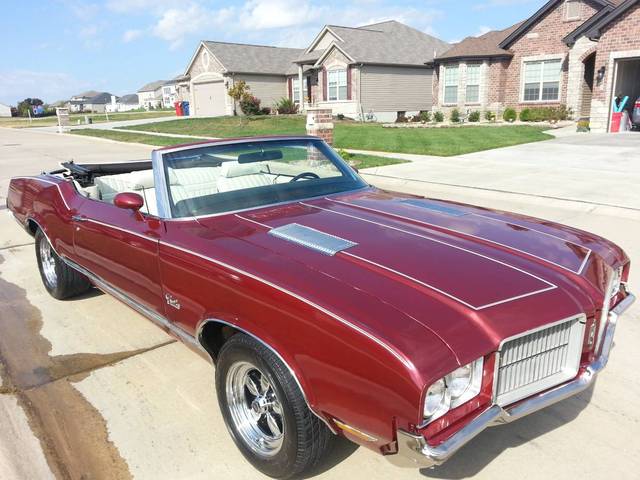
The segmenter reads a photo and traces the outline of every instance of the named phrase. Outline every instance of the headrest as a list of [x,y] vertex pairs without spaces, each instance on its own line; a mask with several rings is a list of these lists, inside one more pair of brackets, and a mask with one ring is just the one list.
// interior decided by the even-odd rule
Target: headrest
[[138,189],[143,188],[155,188],[153,170],[143,170],[141,171],[134,171],[127,175],[126,181],[134,185],[134,188]]
[[240,164],[236,162],[227,161],[222,164],[221,169],[221,176],[227,178],[231,178],[249,175],[260,174],[263,166],[263,163],[258,163]]

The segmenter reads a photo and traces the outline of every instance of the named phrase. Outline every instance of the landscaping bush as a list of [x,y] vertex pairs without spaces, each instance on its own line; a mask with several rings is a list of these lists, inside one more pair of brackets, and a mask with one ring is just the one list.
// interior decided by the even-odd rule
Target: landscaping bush
[[420,121],[427,123],[431,122],[431,112],[427,111],[421,111],[419,114]]
[[582,120],[577,122],[577,132],[589,132],[590,130],[590,122],[587,120]]
[[404,123],[408,122],[408,118],[406,116],[406,112],[404,111],[398,111],[397,113],[397,117],[395,123]]
[[572,111],[564,105],[557,107],[532,107],[523,109],[520,113],[520,120],[524,122],[542,122],[546,121],[551,122],[555,122],[568,119]]
[[283,97],[276,104],[276,109],[279,114],[296,114],[298,111],[298,105],[291,99]]
[[484,117],[486,120],[491,122],[496,120],[496,115],[494,112],[487,110],[489,111],[485,111],[484,116]]
[[436,111],[433,116],[434,120],[436,123],[440,123],[444,121],[444,116],[443,112],[439,111]]
[[453,109],[450,114],[450,121],[453,123],[459,123],[460,121],[460,111],[457,109]]
[[240,100],[240,107],[242,112],[246,115],[258,115],[262,114],[261,107],[260,108],[261,101],[256,97],[250,94],[248,94],[243,96]]
[[411,116],[410,121],[414,123],[420,123],[422,120],[420,114],[416,114],[416,115]]
[[512,108],[508,108],[504,110],[503,119],[508,122],[513,122],[517,119],[517,115],[516,111]]
[[478,122],[480,121],[480,117],[481,115],[479,111],[472,111],[469,115],[468,117],[468,121],[471,122]]
[[272,111],[271,107],[265,107],[261,108],[261,114],[264,115],[269,115],[273,112]]
[[341,113],[340,113],[338,114],[337,115],[337,119],[341,121],[345,119],[345,115]]

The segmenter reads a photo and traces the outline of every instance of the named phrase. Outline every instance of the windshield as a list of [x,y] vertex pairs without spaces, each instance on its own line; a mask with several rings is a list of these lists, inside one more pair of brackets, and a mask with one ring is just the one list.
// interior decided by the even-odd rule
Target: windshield
[[344,161],[325,143],[316,139],[298,139],[294,140],[267,140],[221,145],[207,145],[163,154],[163,162],[168,185],[169,201],[173,217],[191,217],[239,210],[288,201],[292,201],[362,188],[366,185]]

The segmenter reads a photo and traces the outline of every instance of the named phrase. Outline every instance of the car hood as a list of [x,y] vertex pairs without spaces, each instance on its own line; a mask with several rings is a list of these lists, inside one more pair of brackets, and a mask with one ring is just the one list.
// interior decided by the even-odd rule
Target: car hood
[[[206,229],[220,230],[253,247],[245,260],[254,271],[287,288],[298,289],[305,283],[305,294],[315,303],[342,316],[353,318],[365,329],[395,346],[410,358],[425,356],[414,336],[418,328],[437,336],[462,364],[495,350],[504,338],[577,314],[594,315],[600,303],[611,266],[627,262],[624,252],[610,242],[591,234],[538,219],[454,203],[365,189],[358,192],[280,205],[230,215],[198,219]],[[347,247],[333,254],[321,250],[335,246]],[[355,307],[361,297],[366,297],[367,307]]]

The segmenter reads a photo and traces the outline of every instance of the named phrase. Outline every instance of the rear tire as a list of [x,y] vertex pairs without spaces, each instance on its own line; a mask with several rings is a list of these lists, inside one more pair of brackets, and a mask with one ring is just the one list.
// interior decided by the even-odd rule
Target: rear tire
[[60,300],[75,296],[85,292],[92,286],[86,277],[66,264],[55,252],[48,239],[39,228],[35,235],[35,249],[38,266],[43,284],[51,296]]
[[244,334],[236,334],[224,344],[219,354],[216,369],[216,386],[218,399],[226,426],[237,447],[252,465],[263,473],[274,478],[284,479],[310,472],[321,463],[329,452],[333,441],[333,435],[325,424],[311,412],[299,387],[289,370],[274,352],[259,342]]

